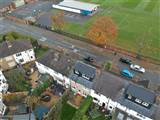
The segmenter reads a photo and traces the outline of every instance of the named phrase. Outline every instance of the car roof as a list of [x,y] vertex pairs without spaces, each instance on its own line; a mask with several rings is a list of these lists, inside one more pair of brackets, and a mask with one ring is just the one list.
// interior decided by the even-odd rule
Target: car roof
[[127,69],[123,69],[122,71],[129,74],[132,73]]

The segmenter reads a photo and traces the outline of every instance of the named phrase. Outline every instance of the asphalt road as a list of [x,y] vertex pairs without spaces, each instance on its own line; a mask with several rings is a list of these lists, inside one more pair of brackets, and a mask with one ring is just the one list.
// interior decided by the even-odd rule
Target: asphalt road
[[[103,50],[91,45],[84,43],[76,41],[78,40],[73,40],[70,38],[48,31],[47,31],[43,29],[31,26],[20,24],[1,18],[0,19],[0,34],[3,34],[9,31],[14,31],[27,35],[31,36],[39,40],[43,37],[47,38],[44,40],[39,41],[42,42],[43,42],[49,45],[53,45],[58,46],[75,51],[76,52],[83,56],[92,56],[96,59],[98,63],[102,64],[103,63],[107,60],[112,60],[114,59],[114,55],[112,53],[107,55],[105,53]],[[150,81],[154,83],[160,85],[160,75],[158,70],[156,71],[151,70],[147,69],[146,71],[147,72],[143,74],[132,71],[133,72],[142,79],[152,80]],[[120,69],[127,68],[128,68],[128,66],[122,63],[121,63],[117,60],[113,62],[119,66]]]

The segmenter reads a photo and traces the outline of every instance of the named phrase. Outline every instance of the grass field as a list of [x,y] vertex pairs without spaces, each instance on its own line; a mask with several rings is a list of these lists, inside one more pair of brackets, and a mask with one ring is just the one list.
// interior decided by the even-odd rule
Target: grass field
[[82,0],[80,1],[84,1],[96,3],[100,4],[101,7],[99,12],[88,20],[83,25],[81,24],[70,22],[66,24],[65,31],[70,32],[78,35],[85,36],[86,31],[88,28],[97,17],[102,16],[111,16],[117,25],[118,27],[118,36],[116,40],[115,41],[115,45],[120,46],[118,47],[124,48],[131,51],[137,52],[138,46],[139,41],[142,39],[147,39],[152,42],[150,42],[150,49],[147,50],[142,53],[143,55],[152,57],[160,60],[160,11],[159,9],[160,5],[160,1],[156,0]]

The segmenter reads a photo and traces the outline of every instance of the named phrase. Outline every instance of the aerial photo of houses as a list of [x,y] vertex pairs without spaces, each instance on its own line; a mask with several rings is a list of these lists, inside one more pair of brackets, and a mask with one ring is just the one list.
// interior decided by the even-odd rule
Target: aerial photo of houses
[[160,120],[160,0],[0,0],[0,120]]

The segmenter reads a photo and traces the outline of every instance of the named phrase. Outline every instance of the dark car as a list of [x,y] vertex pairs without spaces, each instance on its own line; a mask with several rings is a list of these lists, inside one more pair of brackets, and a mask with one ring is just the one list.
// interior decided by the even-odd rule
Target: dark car
[[127,64],[131,65],[132,63],[133,62],[129,59],[124,57],[122,57],[118,60],[120,61]]
[[41,101],[48,102],[51,100],[51,96],[47,94],[43,95],[42,95],[40,99]]
[[89,62],[95,62],[95,59],[93,57],[89,56],[87,57],[86,57],[83,59]]

